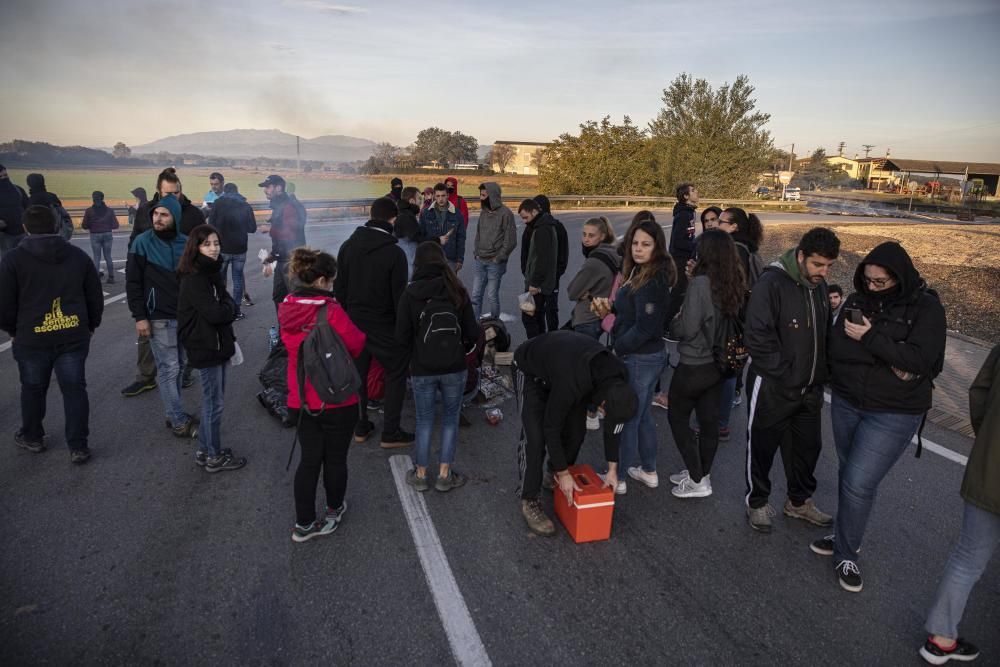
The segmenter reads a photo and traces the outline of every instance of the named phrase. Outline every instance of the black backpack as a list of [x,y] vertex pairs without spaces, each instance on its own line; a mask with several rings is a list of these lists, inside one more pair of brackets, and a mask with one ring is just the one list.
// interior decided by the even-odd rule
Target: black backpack
[[447,372],[463,362],[465,357],[462,341],[462,330],[460,321],[451,299],[446,296],[437,296],[427,300],[420,314],[417,324],[417,335],[413,349],[413,363],[430,371]]
[[724,378],[733,378],[741,374],[749,356],[749,352],[744,341],[744,327],[738,316],[727,315],[715,308],[716,322],[714,335],[711,339],[713,359],[717,369]]
[[509,351],[511,344],[511,338],[504,323],[498,318],[485,318],[480,320],[479,325],[487,344],[492,343],[496,352],[505,352]]
[[308,412],[305,395],[307,379],[324,404],[337,404],[345,402],[358,392],[361,386],[361,380],[353,359],[349,353],[340,335],[331,327],[327,318],[327,303],[318,310],[316,322],[300,345],[296,368],[298,388],[302,411]]

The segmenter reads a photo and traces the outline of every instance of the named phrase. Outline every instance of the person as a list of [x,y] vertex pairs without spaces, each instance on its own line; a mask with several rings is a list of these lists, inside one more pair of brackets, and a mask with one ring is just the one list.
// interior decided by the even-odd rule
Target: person
[[71,238],[74,230],[72,219],[64,207],[59,197],[54,193],[48,192],[44,177],[41,173],[32,173],[27,175],[26,181],[29,188],[27,204],[49,206],[58,223],[57,233],[67,240]]
[[148,203],[146,188],[138,187],[130,191],[135,199],[135,204],[128,207],[128,224],[130,228],[134,227],[136,220],[138,210]]
[[245,198],[239,193],[236,183],[226,183],[223,187],[223,194],[214,201],[209,221],[219,234],[221,247],[221,276],[224,287],[227,282],[227,272],[231,266],[233,285],[233,298],[237,306],[236,320],[242,320],[245,316],[241,308],[243,303],[245,280],[244,270],[246,261],[249,234],[256,231],[256,219],[252,208]]
[[448,197],[448,201],[454,206],[456,211],[460,214],[463,222],[463,227],[467,229],[469,222],[469,212],[466,200],[458,194],[458,180],[454,177],[449,176],[444,181]]
[[421,213],[431,207],[434,203],[434,191],[433,187],[428,186],[422,191],[423,202],[421,206]]
[[775,455],[780,448],[787,483],[788,498],[783,507],[784,515],[822,526],[830,526],[833,518],[819,509],[812,498],[816,488],[815,469],[821,449],[821,410],[823,403],[823,385],[827,379],[827,336],[831,323],[824,278],[839,255],[840,241],[832,230],[818,226],[805,233],[796,247],[789,250],[765,270],[752,290],[747,310],[744,340],[750,354],[747,382],[750,398],[748,403],[747,478],[746,511],[750,528],[763,533],[771,533],[773,510],[768,503],[771,488],[770,472]]
[[693,183],[685,182],[678,185],[675,191],[677,202],[673,208],[673,218],[668,250],[678,270],[677,281],[672,294],[671,305],[665,316],[665,323],[671,323],[682,305],[687,283],[686,271],[683,270],[694,257],[696,246],[695,214],[700,200],[698,191]]
[[[710,475],[720,436],[719,411],[725,380],[715,361],[713,348],[718,328],[725,325],[723,317],[736,318],[745,305],[746,281],[739,263],[735,244],[729,234],[717,229],[708,229],[699,239],[698,258],[679,314],[673,323],[674,336],[678,341],[679,362],[670,384],[668,417],[672,435],[686,468],[669,479],[674,485],[671,493],[677,498],[701,498],[712,494]],[[699,426],[697,438],[690,425],[692,411],[696,416]]]
[[28,197],[23,189],[12,182],[5,167],[0,164],[0,257],[16,247],[25,236],[22,220],[24,210],[29,206]]
[[226,183],[223,175],[219,172],[212,172],[209,176],[210,189],[204,197],[204,204],[210,209],[219,198],[223,196]]
[[198,434],[198,420],[184,411],[180,394],[181,384],[181,369],[185,366],[186,356],[183,346],[178,344],[177,319],[177,305],[179,293],[177,270],[187,239],[177,228],[182,215],[180,202],[174,195],[169,194],[151,202],[150,212],[152,228],[136,237],[128,251],[126,267],[126,290],[128,306],[136,323],[136,333],[141,338],[147,338],[156,364],[157,383],[169,426],[176,437],[195,438]]
[[114,265],[112,258],[113,231],[119,228],[119,223],[113,209],[107,206],[104,200],[104,193],[100,191],[93,191],[92,196],[93,205],[85,210],[81,227],[90,233],[90,241],[94,264],[100,275],[100,264],[102,252],[107,270],[107,284],[115,284]]
[[397,205],[403,200],[402,193],[404,189],[402,179],[395,177],[391,179],[390,186],[390,192],[385,196],[390,199],[392,199]]
[[444,183],[437,183],[434,188],[434,205],[422,213],[420,219],[420,238],[430,240],[436,238],[443,248],[450,265],[456,273],[460,273],[464,260],[466,231],[461,217],[457,212],[454,204],[449,201],[447,188]]
[[271,175],[259,184],[270,203],[272,214],[268,222],[257,229],[269,233],[272,244],[271,252],[264,262],[264,277],[273,277],[272,300],[277,308],[289,291],[287,282],[288,268],[292,249],[306,245],[305,228],[307,217],[306,210],[294,196],[285,192],[286,181],[280,175]]
[[723,210],[717,206],[709,206],[702,211],[700,218],[703,233],[711,229],[715,229],[719,227],[719,218]]
[[202,414],[196,463],[210,473],[236,470],[246,466],[247,458],[235,456],[230,448],[222,448],[221,425],[229,362],[236,353],[236,339],[232,326],[238,311],[237,304],[226,290],[222,274],[221,242],[216,228],[207,224],[195,228],[187,239],[177,270],[180,279],[177,307],[177,337],[186,353],[190,366],[200,371],[202,392]]
[[89,447],[89,401],[86,385],[86,362],[93,333],[100,326],[104,307],[103,296],[96,268],[84,252],[57,234],[51,208],[46,205],[31,205],[25,211],[20,222],[28,235],[0,259],[0,329],[11,336],[13,357],[17,364],[20,382],[21,426],[13,436],[17,447],[36,453],[44,452],[46,398],[51,377],[54,370],[63,399],[65,437],[73,464],[83,464],[92,456]]
[[854,278],[855,291],[844,305],[850,315],[833,327],[829,342],[829,362],[831,369],[831,422],[839,461],[838,506],[833,534],[811,543],[812,552],[832,556],[840,586],[850,592],[860,592],[864,584],[858,564],[858,554],[874,504],[879,485],[909,445],[932,404],[933,381],[943,366],[946,338],[946,314],[935,291],[929,289],[902,245],[890,240],[875,247],[857,267]]
[[535,199],[525,199],[519,206],[518,213],[525,225],[521,240],[521,268],[525,283],[525,291],[532,296],[534,308],[531,312],[522,310],[522,320],[526,334],[529,339],[546,332],[546,304],[549,299],[556,298],[555,290],[558,279],[557,269],[558,253],[558,236],[552,215],[543,212]]
[[582,252],[585,259],[581,268],[568,285],[567,292],[568,298],[575,303],[570,324],[573,330],[597,339],[604,333],[601,327],[602,319],[597,316],[591,307],[594,298],[610,298],[613,282],[621,267],[621,261],[616,244],[616,237],[609,221],[604,215],[586,220],[582,229]]
[[844,299],[843,294],[843,288],[839,285],[833,284],[828,287],[829,298],[833,324],[836,324],[839,318]]
[[500,318],[501,312],[499,291],[502,279],[507,269],[507,261],[517,246],[516,224],[513,212],[502,203],[502,190],[497,182],[485,182],[480,185],[481,210],[475,234],[474,249],[474,264],[475,275],[471,298],[476,319],[483,317]]
[[993,348],[969,389],[970,418],[976,436],[965,470],[961,487],[964,509],[960,535],[947,561],[925,624],[928,637],[918,653],[930,664],[941,665],[950,660],[969,661],[978,658],[979,650],[973,644],[959,637],[958,630],[969,596],[1000,544],[1000,345]]
[[433,241],[425,241],[418,246],[415,258],[413,278],[400,299],[396,320],[395,339],[410,359],[410,371],[416,414],[414,468],[407,472],[407,482],[418,491],[427,491],[430,487],[428,469],[438,392],[441,397],[441,454],[434,487],[437,491],[446,492],[464,485],[468,479],[453,467],[456,452],[459,417],[467,375],[466,352],[475,348],[480,333],[468,293],[448,264],[441,246]]
[[514,353],[515,382],[522,425],[518,447],[521,513],[531,531],[542,536],[555,535],[555,527],[542,508],[539,498],[543,484],[545,458],[547,454],[558,490],[572,503],[572,491],[577,488],[568,468],[576,462],[586,434],[585,418],[588,405],[598,405],[604,411],[603,440],[607,470],[604,480],[605,486],[615,489],[618,483],[619,457],[619,439],[624,423],[636,415],[638,399],[629,383],[626,365],[604,345],[590,337],[571,331],[554,331],[537,336],[521,344]]
[[[383,405],[383,425],[380,446],[386,449],[405,447],[413,443],[414,434],[401,429],[401,412],[406,385],[407,355],[398,346],[395,338],[397,307],[407,283],[406,259],[393,234],[393,225],[398,215],[396,204],[387,198],[379,198],[371,205],[371,219],[352,233],[339,249],[337,260],[338,269],[334,286],[334,293],[354,324],[365,334],[364,349],[357,358],[358,373],[363,380],[367,379],[372,357],[385,369],[385,393]],[[375,425],[367,417],[368,399],[366,382],[362,381],[354,431],[355,442],[364,443],[375,430]]]
[[[651,409],[656,384],[666,365],[665,347],[662,339],[664,314],[668,311],[678,271],[669,255],[663,230],[649,211],[639,213],[622,241],[625,251],[622,272],[624,280],[615,298],[613,309],[616,316],[612,333],[613,348],[628,370],[629,382],[639,401],[637,414],[625,424],[621,442],[620,463],[629,476],[651,488],[658,488],[656,427]],[[628,490],[625,480],[619,480],[615,493],[624,494]],[[604,314],[606,302],[598,302],[598,314]]]
[[556,232],[557,240],[556,282],[551,297],[545,300],[545,315],[547,330],[552,331],[559,329],[558,298],[560,282],[568,267],[569,251],[568,235],[564,225],[551,214],[551,205],[547,196],[540,194],[534,197],[542,212],[551,218]]
[[[298,423],[297,432],[302,452],[294,477],[294,494],[296,521],[291,537],[294,542],[304,542],[319,536],[329,535],[337,529],[347,509],[346,494],[348,471],[347,461],[352,432],[358,419],[359,395],[353,395],[341,404],[324,404],[306,377],[305,388],[298,385],[297,370],[299,348],[325,307],[327,322],[340,337],[348,353],[358,361],[365,344],[365,335],[353,322],[333,294],[334,281],[338,273],[338,263],[330,254],[306,247],[300,247],[293,250],[289,258],[289,268],[297,286],[278,307],[280,334],[289,356],[287,367],[288,407],[294,422]],[[316,491],[321,471],[326,495],[326,511],[321,519],[316,516]],[[305,404],[300,397],[300,392],[305,396]]]
[[419,222],[420,210],[418,203],[420,196],[419,189],[409,186],[402,190],[401,199],[398,205],[398,215],[393,226],[395,236],[399,247],[403,250],[407,263],[407,281],[412,280],[414,260],[420,232]]

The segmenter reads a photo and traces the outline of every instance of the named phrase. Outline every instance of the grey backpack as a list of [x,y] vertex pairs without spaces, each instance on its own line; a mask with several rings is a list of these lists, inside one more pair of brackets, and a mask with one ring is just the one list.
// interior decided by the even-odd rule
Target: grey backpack
[[327,303],[319,309],[315,324],[300,345],[296,369],[301,410],[308,412],[305,395],[307,379],[324,404],[337,404],[345,402],[357,393],[361,386],[360,377],[354,362],[339,334],[331,327],[327,318]]

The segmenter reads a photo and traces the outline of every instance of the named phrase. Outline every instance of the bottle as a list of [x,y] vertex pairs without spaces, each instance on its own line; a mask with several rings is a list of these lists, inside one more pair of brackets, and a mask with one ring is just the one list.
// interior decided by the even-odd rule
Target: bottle
[[269,337],[268,341],[269,345],[269,354],[278,344],[280,339],[279,336],[278,326],[272,326],[269,330]]

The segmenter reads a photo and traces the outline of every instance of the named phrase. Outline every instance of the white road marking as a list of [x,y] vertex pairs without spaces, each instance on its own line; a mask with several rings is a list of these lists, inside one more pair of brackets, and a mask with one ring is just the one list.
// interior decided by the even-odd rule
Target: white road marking
[[428,511],[424,497],[406,483],[406,472],[412,468],[412,461],[408,455],[395,455],[390,457],[391,470],[422,568],[451,648],[454,659],[459,665],[488,666],[492,664],[459,589]]
[[[110,298],[104,300],[104,304],[105,306],[123,299],[126,297],[126,293],[122,293]],[[0,352],[3,352],[11,348],[12,344],[11,340],[1,344],[0,345]]]

